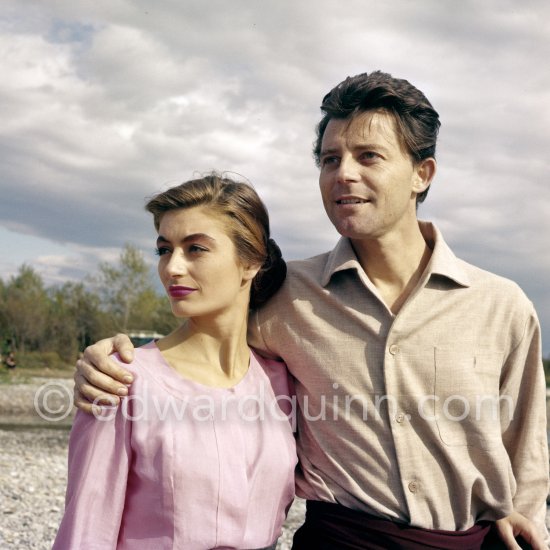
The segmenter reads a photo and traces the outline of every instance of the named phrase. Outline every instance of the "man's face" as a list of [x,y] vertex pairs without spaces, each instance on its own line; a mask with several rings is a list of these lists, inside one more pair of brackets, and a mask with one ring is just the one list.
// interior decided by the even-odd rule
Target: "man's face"
[[341,235],[357,240],[381,238],[389,233],[411,231],[411,224],[416,224],[415,196],[427,187],[431,178],[427,178],[422,163],[414,165],[399,137],[393,116],[383,111],[368,111],[357,115],[351,119],[330,119],[322,140],[319,183],[325,209],[331,221]]

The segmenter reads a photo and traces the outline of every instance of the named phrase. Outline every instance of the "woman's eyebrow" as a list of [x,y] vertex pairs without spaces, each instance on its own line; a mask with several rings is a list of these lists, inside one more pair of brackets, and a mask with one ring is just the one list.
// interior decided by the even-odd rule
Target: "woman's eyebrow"
[[[215,239],[207,234],[203,233],[194,233],[186,236],[182,241],[184,243],[191,241],[200,240],[207,240],[215,243]],[[171,241],[164,236],[159,234],[156,242],[158,243],[167,242]]]

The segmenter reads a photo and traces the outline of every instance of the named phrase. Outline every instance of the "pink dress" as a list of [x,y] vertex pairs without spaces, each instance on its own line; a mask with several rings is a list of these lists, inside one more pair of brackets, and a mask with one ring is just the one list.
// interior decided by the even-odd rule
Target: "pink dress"
[[252,353],[248,372],[238,384],[231,388],[213,388],[183,378],[165,362],[156,345],[152,342],[136,350],[135,359],[128,369],[136,376],[129,395],[118,409],[111,409],[100,418],[78,412],[71,432],[69,448],[69,473],[65,512],[53,549],[164,549],[261,548],[271,545],[280,534],[286,512],[294,497],[294,469],[297,461],[295,443],[288,415],[292,409],[287,370],[281,363],[264,359]]

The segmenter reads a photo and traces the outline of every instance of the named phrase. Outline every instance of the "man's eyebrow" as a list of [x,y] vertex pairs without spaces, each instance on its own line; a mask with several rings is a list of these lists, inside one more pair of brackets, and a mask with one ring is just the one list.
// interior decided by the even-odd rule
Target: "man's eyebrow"
[[330,148],[323,149],[321,150],[320,155],[321,156],[332,154],[338,152],[338,149],[334,147]]
[[[356,144],[352,147],[352,151],[369,150],[384,152],[388,152],[388,149],[382,145],[378,143],[366,142]],[[321,149],[320,156],[330,155],[339,153],[340,148],[336,147],[330,147],[322,150]]]
[[[207,240],[215,243],[215,239],[207,234],[203,233],[195,233],[186,236],[182,241],[184,243],[191,241],[200,240]],[[162,235],[160,233],[157,239],[157,244],[163,242],[169,242],[171,241]]]

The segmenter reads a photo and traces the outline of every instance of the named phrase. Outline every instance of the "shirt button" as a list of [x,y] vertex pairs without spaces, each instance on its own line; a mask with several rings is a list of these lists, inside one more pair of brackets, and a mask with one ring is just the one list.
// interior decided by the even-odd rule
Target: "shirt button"
[[417,482],[412,481],[408,484],[408,488],[411,493],[416,493],[418,490],[418,486]]
[[398,413],[395,418],[396,422],[401,423],[404,421],[405,417],[406,416],[402,413]]
[[396,344],[392,344],[391,346],[390,344],[389,350],[390,354],[394,355],[398,353],[399,351],[399,346]]

